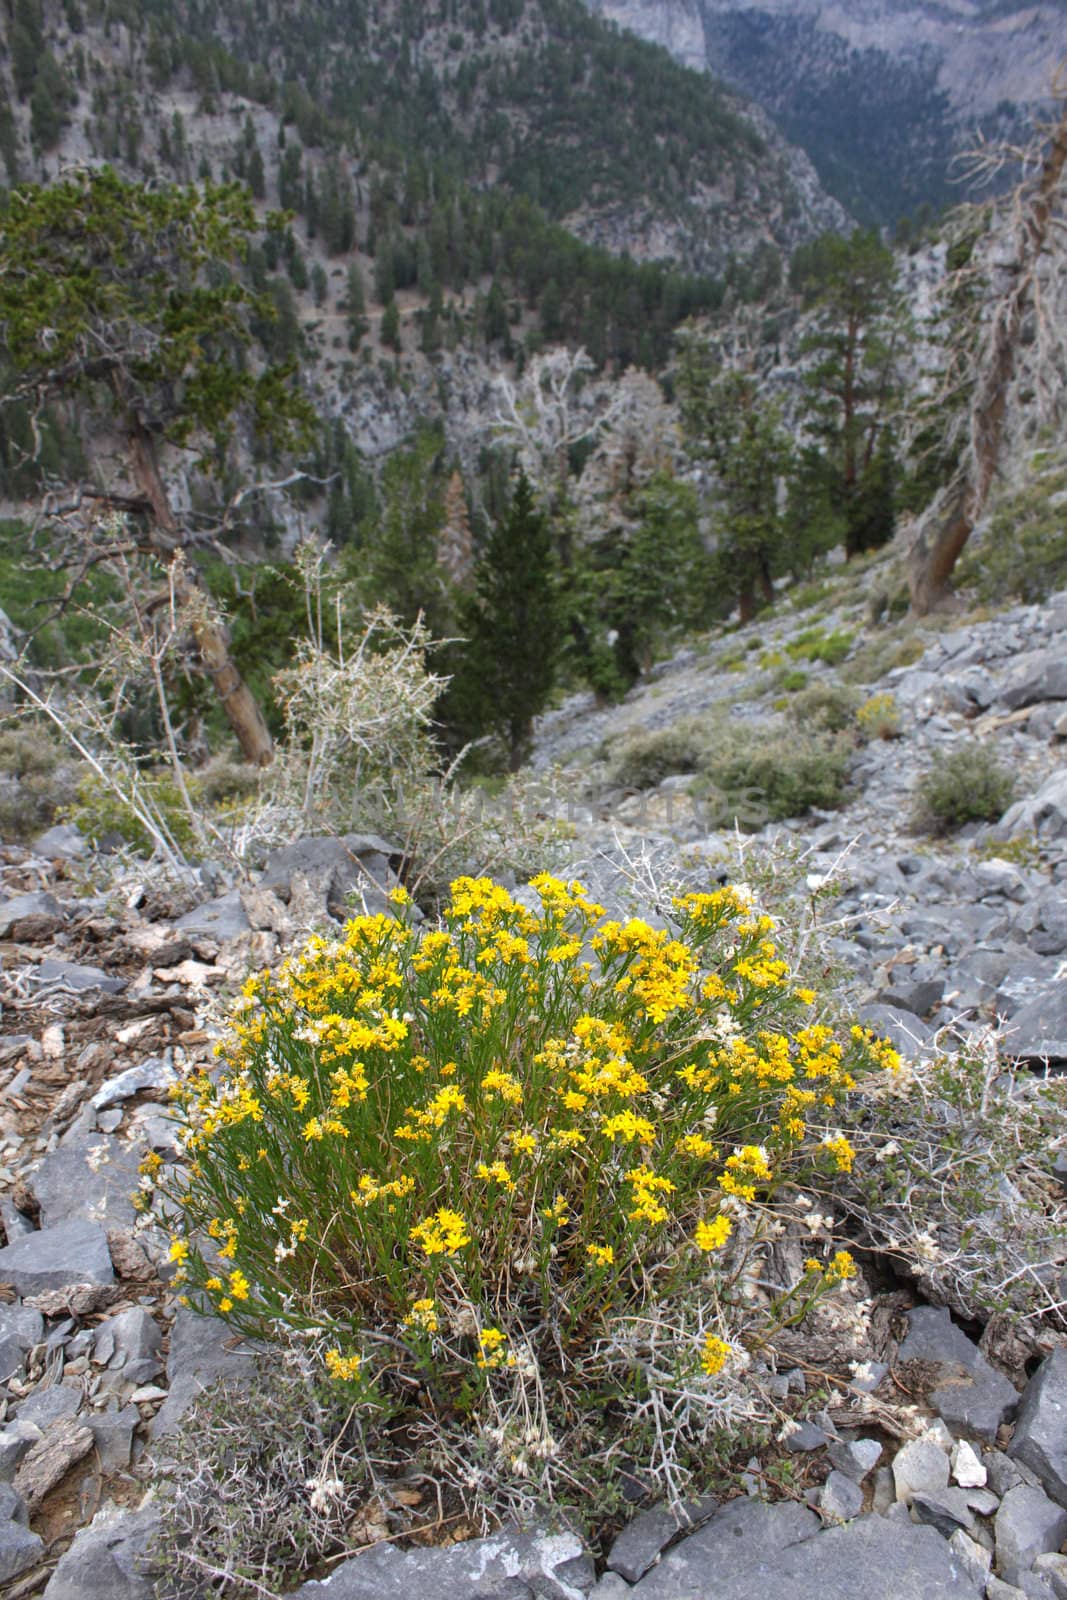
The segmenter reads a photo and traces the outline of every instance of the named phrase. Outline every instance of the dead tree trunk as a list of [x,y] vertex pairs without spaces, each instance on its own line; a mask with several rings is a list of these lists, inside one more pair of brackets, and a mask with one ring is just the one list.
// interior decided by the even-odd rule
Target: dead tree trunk
[[1035,192],[1023,205],[1015,229],[1015,282],[996,307],[979,365],[970,411],[968,457],[945,497],[921,523],[907,556],[907,569],[912,611],[924,616],[948,598],[953,568],[984,511],[999,463],[1008,397],[1025,316],[1039,262],[1049,237],[1056,194],[1067,163],[1067,109],[1066,105],[1044,157]]
[[[191,629],[204,668],[247,761],[258,766],[269,765],[273,757],[273,742],[260,708],[232,659],[226,629],[214,612],[210,599],[196,573],[188,564],[181,563],[175,573],[175,594],[179,603],[191,601]],[[151,437],[139,422],[129,424],[128,435],[133,476],[153,511],[150,542],[153,553],[167,565],[173,566],[182,547],[181,534],[162,481]]]

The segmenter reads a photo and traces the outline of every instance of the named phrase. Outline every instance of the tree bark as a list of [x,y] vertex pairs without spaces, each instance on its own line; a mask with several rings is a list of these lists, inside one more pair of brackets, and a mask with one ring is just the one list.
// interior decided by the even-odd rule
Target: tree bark
[[949,598],[951,574],[986,505],[1000,458],[1008,396],[1025,313],[1039,259],[1049,237],[1055,194],[1067,163],[1067,111],[1065,107],[1044,159],[1036,193],[1022,215],[1016,231],[1016,281],[996,309],[970,412],[970,459],[931,516],[922,522],[906,558],[912,612],[924,616]]
[[[269,765],[273,757],[273,742],[259,705],[245,683],[231,655],[225,626],[213,615],[209,605],[194,605],[192,631],[203,665],[247,762],[259,766]],[[161,478],[151,436],[138,421],[128,423],[128,438],[134,479],[153,510],[150,540],[153,553],[172,567],[182,546],[181,534]],[[209,598],[196,573],[185,563],[175,573],[175,593],[180,603],[196,596]]]

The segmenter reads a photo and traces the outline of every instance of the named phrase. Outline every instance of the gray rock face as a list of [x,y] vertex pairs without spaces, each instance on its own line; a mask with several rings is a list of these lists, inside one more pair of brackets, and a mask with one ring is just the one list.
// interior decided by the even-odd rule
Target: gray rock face
[[1067,698],[1067,659],[1059,649],[1029,653],[1021,658],[999,693],[999,702],[1008,709],[1016,709],[1042,702]]
[[968,1503],[968,1498],[962,1489],[949,1487],[935,1492],[917,1492],[913,1494],[911,1504],[912,1517],[915,1522],[933,1526],[944,1538],[949,1539],[958,1528],[970,1533],[976,1526],[975,1517]]
[[53,894],[46,892],[31,892],[6,900],[0,907],[0,938],[28,941],[45,938],[59,928],[66,919],[67,911]]
[[40,1207],[42,1228],[51,1228],[69,1219],[78,1218],[99,1223],[106,1228],[132,1228],[137,1216],[130,1197],[138,1185],[138,1154],[128,1143],[101,1133],[90,1133],[79,1127],[50,1155],[46,1156],[29,1181]]
[[834,1467],[857,1483],[861,1483],[879,1462],[882,1454],[882,1446],[876,1439],[861,1438],[852,1441],[834,1440],[829,1444],[827,1454]]
[[898,1359],[905,1361],[914,1359],[936,1364],[942,1368],[944,1380],[931,1395],[931,1401],[950,1428],[967,1437],[993,1441],[999,1426],[1013,1413],[1019,1398],[1012,1384],[992,1367],[978,1348],[953,1322],[946,1308],[921,1307],[909,1314],[909,1332],[898,1353]]
[[995,1517],[996,1561],[1000,1575],[1006,1582],[1020,1584],[1024,1574],[1028,1573],[1038,1555],[1057,1551],[1067,1536],[1067,1511],[1050,1500],[1041,1489],[1020,1484],[1007,1492]]
[[247,1381],[254,1371],[255,1354],[248,1346],[240,1345],[235,1349],[226,1348],[233,1339],[233,1331],[219,1319],[200,1316],[188,1307],[179,1310],[172,1327],[166,1372],[170,1393],[152,1423],[152,1438],[158,1439],[173,1431],[180,1419],[203,1391],[218,1381],[238,1383]]
[[179,1079],[175,1069],[159,1057],[151,1057],[105,1081],[92,1097],[91,1104],[98,1112],[118,1104],[145,1090],[166,1090]]
[[[672,1587],[659,1581],[675,1557],[702,1537],[686,1541],[632,1591],[639,1600],[755,1600],[825,1600],[839,1596],[854,1600],[980,1600],[982,1591],[967,1574],[944,1540],[932,1529],[871,1516],[819,1534],[777,1543],[755,1540],[736,1554],[726,1547],[718,1560],[711,1549],[700,1563],[694,1560],[682,1580]],[[782,1506],[764,1508],[781,1512]]]
[[731,1501],[700,1530],[677,1546],[636,1587],[634,1593],[642,1600],[699,1600],[731,1593],[730,1582],[740,1579],[749,1569],[770,1563],[790,1546],[813,1537],[820,1525],[813,1513],[794,1503],[769,1504],[748,1498]]
[[49,859],[77,860],[86,854],[88,848],[87,841],[74,824],[59,824],[50,828],[38,836],[33,842],[33,850],[36,855]]
[[121,993],[127,986],[125,979],[109,975],[99,968],[47,958],[30,971],[29,978],[34,987],[43,990],[64,990],[81,993],[96,989],[113,994]]
[[135,1387],[153,1380],[164,1368],[159,1356],[162,1335],[154,1320],[143,1307],[134,1307],[103,1322],[97,1329],[93,1347],[93,1362],[108,1368],[104,1387],[114,1387],[113,1379]]
[[608,1568],[631,1583],[637,1582],[652,1566],[666,1547],[680,1536],[683,1530],[707,1519],[716,1508],[716,1503],[709,1499],[687,1509],[683,1508],[677,1516],[665,1507],[657,1506],[640,1513],[630,1521],[613,1542],[607,1561]]
[[1045,839],[1061,839],[1067,832],[1067,769],[1062,768],[1051,774],[1034,795],[1017,802],[1005,814],[994,831],[997,838],[1007,839],[1021,833],[1034,833]]
[[1026,1388],[1020,1407],[1010,1451],[1014,1460],[1036,1473],[1047,1492],[1060,1506],[1067,1507],[1067,1349],[1058,1346],[1045,1360]]
[[1067,1060],[1067,985],[1060,985],[1036,996],[1021,1007],[1011,1019],[1010,1030],[1006,1042],[1007,1048],[1020,1060],[1059,1062]]
[[207,901],[177,919],[174,925],[175,930],[186,933],[194,937],[206,937],[224,943],[251,931],[251,926],[238,890],[217,898]]
[[819,1506],[824,1515],[838,1522],[848,1521],[859,1515],[863,1507],[864,1495],[859,1483],[836,1468],[829,1475],[821,1491]]
[[371,912],[387,908],[386,893],[395,881],[389,865],[389,857],[400,852],[375,835],[350,834],[342,837],[305,836],[269,855],[258,885],[275,893],[283,900],[290,899],[294,877],[301,875],[323,882],[327,907],[333,915],[344,915],[348,899],[362,894]]
[[44,1556],[44,1544],[40,1537],[21,1522],[12,1519],[0,1521],[0,1584],[7,1583],[33,1566]]
[[156,1589],[150,1573],[151,1551],[159,1530],[159,1513],[152,1505],[144,1505],[136,1511],[122,1511],[112,1506],[102,1509],[87,1527],[80,1530],[70,1548],[62,1557],[44,1591],[45,1600],[154,1600]]
[[338,1566],[329,1579],[303,1584],[291,1600],[412,1600],[415,1596],[444,1600],[533,1600],[534,1595],[549,1600],[584,1600],[594,1583],[594,1565],[573,1533],[521,1532],[506,1531],[445,1549],[419,1549],[402,1552],[384,1543]]
[[936,1493],[948,1487],[950,1466],[947,1454],[933,1441],[917,1438],[906,1443],[894,1456],[892,1467],[897,1500],[908,1505],[915,1493]]
[[79,1219],[72,1219],[57,1226],[27,1234],[0,1250],[0,1279],[11,1283],[22,1297],[75,1284],[108,1285],[115,1280],[105,1231],[97,1224]]

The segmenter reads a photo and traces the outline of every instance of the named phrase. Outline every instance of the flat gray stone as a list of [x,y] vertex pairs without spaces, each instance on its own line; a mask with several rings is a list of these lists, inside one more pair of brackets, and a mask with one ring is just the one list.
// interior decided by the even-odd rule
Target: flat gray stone
[[1051,1498],[1063,1507],[1067,1507],[1067,1348],[1060,1346],[1052,1351],[1030,1381],[1023,1395],[1009,1452],[1014,1461],[1035,1473]]
[[686,1530],[708,1519],[716,1508],[716,1502],[710,1498],[674,1513],[665,1506],[656,1506],[641,1512],[628,1523],[613,1542],[607,1560],[608,1569],[619,1574],[630,1583],[635,1583],[650,1569],[665,1548],[674,1541]]
[[45,1157],[28,1181],[41,1209],[41,1227],[47,1229],[74,1218],[96,1223],[107,1229],[132,1229],[138,1217],[130,1196],[138,1189],[140,1153],[127,1142],[100,1132],[90,1133],[79,1127],[53,1152]]
[[11,1283],[19,1295],[23,1297],[76,1284],[109,1285],[115,1280],[105,1231],[98,1224],[80,1219],[71,1219],[56,1226],[23,1236],[0,1250],[0,1280]]
[[0,1431],[0,1482],[11,1483],[22,1460],[34,1444],[38,1443],[42,1436],[41,1430],[34,1425],[14,1420],[7,1423]]
[[1050,1585],[1056,1600],[1067,1600],[1067,1556],[1057,1553],[1047,1553],[1037,1557],[1034,1564],[1034,1572]]
[[908,1442],[897,1451],[892,1463],[892,1468],[897,1501],[909,1505],[914,1492],[935,1493],[948,1487],[950,1467],[948,1454],[938,1445],[927,1439],[915,1439]]
[[762,1600],[896,1600],[981,1600],[982,1591],[967,1575],[945,1541],[931,1528],[866,1516],[843,1526],[784,1544],[754,1543],[744,1563],[728,1555],[720,1565],[710,1550],[702,1562],[693,1559],[683,1584],[654,1586],[675,1555],[675,1551],[631,1592],[638,1600]]
[[1029,652],[1020,658],[999,693],[999,702],[1010,710],[1042,702],[1067,698],[1067,655],[1059,648],[1036,652]]
[[909,1313],[909,1333],[897,1352],[900,1361],[918,1360],[940,1366],[942,1373],[941,1382],[931,1394],[931,1403],[954,1432],[973,1439],[993,1441],[999,1428],[1014,1412],[1020,1397],[1011,1382],[992,1367],[980,1350],[954,1322],[946,1308],[921,1307]]
[[17,1520],[0,1521],[0,1585],[5,1584],[27,1571],[43,1558],[44,1544],[40,1537]]
[[32,847],[35,854],[48,859],[61,859],[70,860],[79,859],[86,854],[88,847],[87,842],[76,826],[68,823],[55,825],[35,838]]
[[23,1424],[32,1424],[45,1432],[52,1423],[77,1414],[83,1397],[80,1387],[61,1383],[51,1383],[35,1389],[18,1403],[17,1420]]
[[948,1542],[953,1555],[961,1564],[966,1575],[982,1590],[991,1571],[992,1553],[962,1530],[958,1529],[951,1534]]
[[820,1493],[819,1506],[824,1515],[839,1522],[849,1521],[859,1515],[863,1508],[864,1494],[858,1482],[840,1470],[831,1471]]
[[172,1326],[166,1370],[169,1394],[152,1422],[152,1439],[158,1439],[172,1432],[200,1394],[217,1382],[240,1384],[248,1381],[253,1375],[256,1357],[255,1348],[242,1342],[229,1349],[235,1338],[234,1330],[218,1318],[201,1316],[188,1307],[181,1307]]
[[42,990],[49,989],[69,990],[78,993],[100,990],[106,993],[118,994],[126,989],[127,980],[108,974],[99,968],[48,958],[27,972],[27,980],[32,986]]
[[349,834],[342,837],[326,836],[305,836],[270,854],[259,881],[259,887],[271,891],[284,901],[290,898],[296,877],[305,877],[322,884],[328,911],[338,917],[351,913],[351,903],[362,897],[371,913],[389,909],[387,894],[396,881],[390,867],[390,857],[402,853],[376,835]]
[[159,1057],[151,1057],[104,1082],[91,1099],[92,1106],[98,1111],[114,1106],[146,1090],[167,1090],[178,1081],[178,1073]]
[[162,1340],[160,1330],[151,1315],[139,1305],[106,1320],[97,1327],[93,1348],[93,1362],[108,1368],[104,1387],[113,1387],[106,1380],[113,1377],[124,1383],[137,1387],[157,1377],[164,1368],[159,1356]]
[[82,1419],[93,1434],[95,1447],[100,1459],[100,1465],[103,1472],[123,1471],[130,1465],[134,1432],[142,1419],[137,1406],[130,1404],[117,1411],[98,1413],[87,1413]]
[[1061,767],[1052,773],[1035,794],[1017,802],[1010,807],[993,831],[996,838],[1007,839],[1020,834],[1034,833],[1045,839],[1060,839],[1067,831],[1067,768]]
[[730,1591],[729,1585],[755,1566],[770,1563],[790,1546],[813,1538],[821,1526],[815,1514],[792,1501],[773,1504],[745,1497],[731,1501],[702,1528],[666,1554],[659,1564],[635,1586],[634,1595],[646,1600],[716,1600]]
[[595,1569],[574,1533],[518,1532],[505,1529],[493,1536],[443,1548],[414,1549],[402,1552],[385,1543],[338,1565],[329,1578],[304,1584],[290,1600],[432,1600],[521,1600],[534,1595],[550,1600],[584,1600],[595,1580]]
[[227,894],[205,902],[177,919],[173,926],[175,930],[196,937],[204,937],[213,939],[220,943],[225,943],[251,931],[251,924],[246,913],[238,889]]
[[79,1531],[69,1549],[61,1558],[44,1591],[44,1600],[154,1600],[156,1588],[151,1572],[152,1551],[159,1532],[160,1518],[155,1505],[145,1505],[134,1511],[108,1506],[99,1511],[90,1524]]
[[1007,1492],[995,1517],[996,1562],[1000,1576],[1009,1583],[1021,1584],[1022,1576],[1029,1571],[1038,1555],[1048,1552],[1056,1552],[1067,1537],[1067,1511],[1053,1502],[1041,1489],[1020,1484]]
[[1010,1020],[1004,1043],[1004,1049],[1017,1059],[1036,1061],[1067,1062],[1067,985],[1059,981],[1054,986],[1023,1004]]
[[61,927],[69,913],[59,900],[49,892],[39,891],[15,896],[0,904],[0,939],[30,940],[44,938]]
[[914,1522],[931,1525],[947,1540],[958,1529],[971,1533],[976,1527],[975,1517],[964,1490],[950,1486],[939,1491],[912,1493],[911,1512]]
[[854,1440],[834,1440],[828,1445],[827,1454],[834,1467],[858,1484],[876,1467],[882,1456],[882,1446],[876,1439],[861,1438]]

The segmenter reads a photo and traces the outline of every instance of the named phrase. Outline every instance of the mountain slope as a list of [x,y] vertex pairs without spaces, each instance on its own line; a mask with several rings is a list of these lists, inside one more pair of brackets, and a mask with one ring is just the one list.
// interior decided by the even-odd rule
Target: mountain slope
[[889,222],[927,202],[937,205],[961,195],[952,171],[952,158],[976,133],[1016,132],[1048,95],[1052,70],[1067,54],[1067,6],[1060,0],[1024,5],[1012,0],[863,0],[863,4],[801,0],[587,0],[594,11],[668,48],[687,65],[704,65],[750,95],[770,113],[787,137],[807,150],[828,190],[861,220]]

